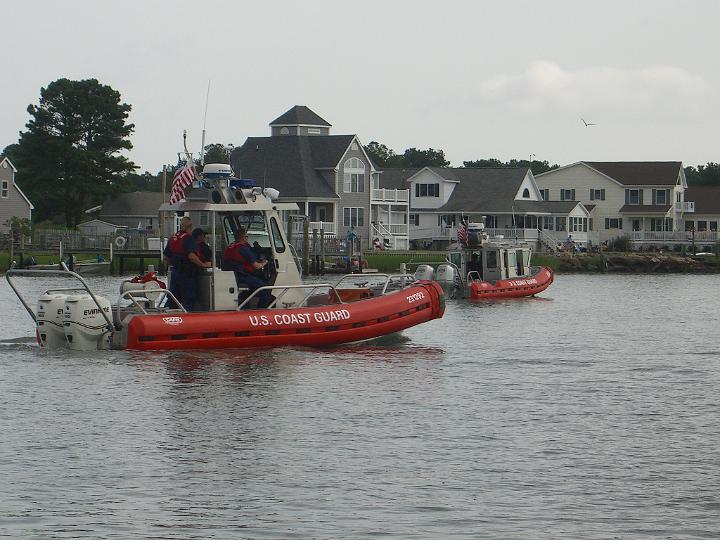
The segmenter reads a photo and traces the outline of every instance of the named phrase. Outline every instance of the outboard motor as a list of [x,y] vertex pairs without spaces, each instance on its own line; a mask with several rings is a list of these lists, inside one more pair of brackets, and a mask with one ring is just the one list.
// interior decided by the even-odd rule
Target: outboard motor
[[449,264],[442,264],[438,266],[436,276],[436,280],[440,285],[444,287],[448,285],[451,286],[455,284],[458,277],[457,272],[454,266]]
[[423,264],[418,266],[415,272],[414,276],[416,280],[433,280],[434,273],[434,269],[431,265]]
[[67,294],[49,293],[45,293],[39,297],[38,304],[36,321],[39,340],[41,346],[50,349],[65,348],[67,345],[63,324],[64,320],[64,311]]
[[86,294],[68,296],[65,302],[64,313],[64,331],[68,346],[72,350],[86,351],[104,349],[108,349],[110,345],[111,331],[102,312],[105,312],[112,321],[111,305],[109,301],[102,297],[96,296],[100,309],[90,295]]

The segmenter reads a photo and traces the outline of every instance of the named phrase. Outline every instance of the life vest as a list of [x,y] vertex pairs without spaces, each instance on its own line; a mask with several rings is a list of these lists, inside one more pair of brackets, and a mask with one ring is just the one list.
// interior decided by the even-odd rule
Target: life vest
[[168,245],[168,251],[171,256],[187,258],[187,254],[184,247],[184,243],[186,239],[191,235],[185,231],[179,231],[170,238]]
[[244,271],[249,274],[253,273],[255,270],[253,263],[249,261],[241,254],[240,249],[242,247],[250,247],[248,243],[239,241],[237,241],[227,246],[223,255],[223,261],[227,263],[238,263],[242,265]]

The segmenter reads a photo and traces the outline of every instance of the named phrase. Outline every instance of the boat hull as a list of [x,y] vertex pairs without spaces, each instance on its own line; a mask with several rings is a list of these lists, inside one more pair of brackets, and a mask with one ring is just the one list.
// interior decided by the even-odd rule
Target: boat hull
[[339,303],[318,307],[191,313],[140,315],[133,316],[127,326],[127,342],[124,348],[138,350],[220,349],[231,348],[291,346],[321,346],[366,340],[401,331],[408,328],[443,316],[445,303],[441,287],[435,282],[423,281],[400,291],[348,303]]
[[470,298],[480,300],[486,299],[511,298],[531,296],[540,293],[549,287],[554,280],[554,274],[551,268],[545,267],[531,267],[531,275],[507,279],[498,280],[494,283],[486,281],[474,281],[469,284]]

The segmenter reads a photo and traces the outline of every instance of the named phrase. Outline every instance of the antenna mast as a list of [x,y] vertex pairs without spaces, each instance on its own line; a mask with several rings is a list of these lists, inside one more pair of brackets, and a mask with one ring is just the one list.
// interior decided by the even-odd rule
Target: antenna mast
[[206,104],[204,114],[203,127],[201,140],[200,161],[201,168],[204,164],[204,158],[206,126],[208,105],[209,101],[210,85],[210,80],[208,80],[208,83],[206,97]]

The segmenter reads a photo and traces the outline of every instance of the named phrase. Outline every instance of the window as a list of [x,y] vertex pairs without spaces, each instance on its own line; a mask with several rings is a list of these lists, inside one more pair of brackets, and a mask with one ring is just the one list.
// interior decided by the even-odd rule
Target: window
[[551,216],[544,216],[542,219],[542,226],[544,230],[554,230],[554,225],[555,219]]
[[0,196],[3,198],[7,198],[8,196],[8,185],[9,185],[7,180],[3,180],[1,184],[0,192]]
[[542,199],[546,201],[549,200],[549,189],[540,189],[540,194]]
[[561,189],[560,192],[560,200],[563,201],[574,201],[575,199],[575,189]]
[[651,224],[650,222],[651,231],[661,232],[662,231],[672,231],[672,219],[668,218],[651,218]]
[[365,165],[359,158],[351,158],[346,161],[344,165],[344,192],[347,193],[364,192],[365,182]]
[[439,197],[439,183],[433,184],[415,184],[415,197]]
[[364,226],[364,208],[347,207],[343,209],[343,225],[346,227],[360,227]]
[[652,189],[653,205],[666,205],[670,204],[670,189]]
[[276,253],[283,253],[286,248],[279,226],[275,218],[273,216],[270,220],[272,237],[275,248]]
[[625,189],[625,204],[632,205],[643,205],[643,190],[639,189]]
[[486,267],[489,269],[496,269],[497,267],[497,254],[498,252],[494,250],[489,250],[487,251],[486,252]]
[[613,229],[622,229],[622,218],[605,218],[605,228],[606,230]]
[[710,221],[709,223],[709,227],[710,231],[717,232],[718,228],[718,222],[716,221]]
[[530,193],[528,188],[523,189],[522,198],[530,198]]
[[487,228],[497,228],[498,219],[497,216],[491,215],[487,216],[486,217],[485,224]]
[[320,134],[321,132],[322,131],[318,128],[308,128],[307,132],[309,133],[307,134]]
[[282,127],[280,130],[280,135],[289,135],[289,128],[287,127]]
[[572,232],[587,232],[587,218],[577,217],[569,217],[570,222],[569,231]]
[[694,230],[695,226],[695,225],[694,221],[690,220],[685,222],[685,231],[688,232]]
[[639,219],[633,219],[631,224],[632,230],[633,231],[640,231],[641,229],[641,220]]
[[209,222],[209,217],[207,212],[201,212],[199,218],[199,225],[202,226],[207,226]]
[[415,226],[419,226],[419,214],[409,214],[409,224]]
[[703,231],[707,231],[707,221],[705,220],[698,220],[697,223],[697,229],[696,229],[698,232]]
[[590,200],[605,200],[605,189],[597,189],[591,188],[590,191]]
[[557,217],[556,220],[556,230],[559,231],[565,231],[566,229],[566,221],[567,221],[565,217]]
[[438,215],[438,226],[441,227],[450,227],[455,226],[456,222],[455,219],[455,215]]

